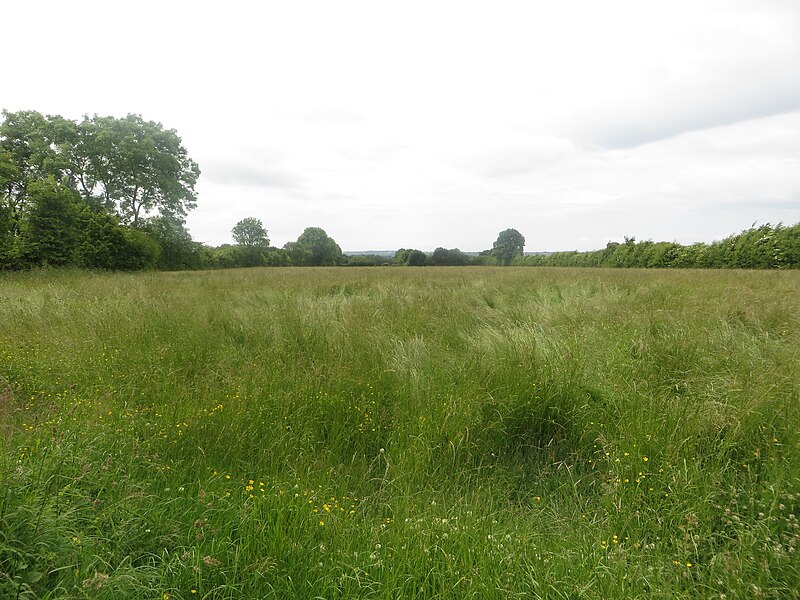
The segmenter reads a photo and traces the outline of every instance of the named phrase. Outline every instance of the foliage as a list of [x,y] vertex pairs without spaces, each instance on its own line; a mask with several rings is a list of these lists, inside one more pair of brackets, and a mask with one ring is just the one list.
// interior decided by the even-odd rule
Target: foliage
[[232,234],[234,239],[238,245],[248,247],[263,247],[265,248],[269,246],[269,242],[267,230],[263,226],[261,220],[252,217],[248,217],[239,221],[232,229]]
[[432,265],[443,266],[465,266],[473,263],[469,256],[465,254],[457,248],[453,249],[446,249],[438,246],[430,256],[430,262]]
[[342,260],[342,252],[339,246],[323,229],[316,227],[310,227],[305,229],[296,242],[289,242],[284,247],[291,259],[292,264],[298,266],[331,266],[339,264]]
[[[44,116],[35,111],[4,112],[0,126],[0,268],[17,268],[46,265],[128,270],[152,267],[160,256],[162,268],[198,268],[203,265],[202,256],[183,227],[181,219],[195,204],[194,186],[200,170],[188,156],[175,132],[135,115],[119,119],[111,117],[86,117],[80,123],[57,116]],[[130,231],[123,223],[137,228],[145,222],[145,214],[154,211],[171,223],[171,233],[153,223],[148,227],[165,246],[161,248],[148,236]]]
[[499,233],[497,240],[493,244],[492,254],[502,265],[510,265],[515,258],[522,256],[525,243],[525,238],[515,229],[507,229]]
[[672,242],[637,241],[632,237],[625,237],[625,243],[609,242],[605,249],[591,252],[562,252],[526,256],[517,259],[514,264],[532,266],[569,266],[640,268],[738,268],[755,269],[800,268],[800,223],[788,227],[781,224],[774,226],[767,224],[749,229],[710,244],[701,243],[685,246]]
[[423,266],[428,262],[428,258],[425,252],[417,249],[410,249],[400,248],[395,254],[394,263],[398,265],[411,266]]
[[284,249],[273,247],[249,247],[237,245],[224,244],[218,247],[207,249],[207,255],[206,267],[219,269],[262,266],[269,267],[288,266],[292,263],[288,252]]
[[193,241],[191,236],[181,220],[166,216],[157,216],[146,219],[143,223],[141,229],[152,239],[157,243],[160,249],[158,267],[163,270],[199,269],[205,267],[205,254],[201,245]]
[[381,266],[390,264],[390,259],[384,255],[374,254],[358,254],[360,255],[346,256],[343,257],[345,266]]
[[78,261],[79,219],[78,195],[74,191],[59,184],[51,177],[45,180],[30,182],[27,187],[30,205],[21,233],[21,254],[26,262],[36,265],[65,266],[76,265]]
[[[87,186],[87,193],[93,193],[97,188],[108,204],[116,205],[121,221],[136,227],[147,213],[157,209],[161,216],[177,219],[184,217],[196,204],[195,185],[200,172],[197,165],[189,156],[175,130],[165,130],[160,123],[144,120],[138,115],[129,115],[124,118],[104,117],[85,118],[82,127],[89,132],[84,164],[87,168],[86,179],[96,184]],[[76,171],[82,166],[79,162],[75,167]]]

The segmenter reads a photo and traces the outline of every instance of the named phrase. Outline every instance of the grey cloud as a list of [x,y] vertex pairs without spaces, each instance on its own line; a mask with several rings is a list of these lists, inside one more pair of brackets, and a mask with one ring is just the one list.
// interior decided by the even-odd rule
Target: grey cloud
[[754,3],[742,13],[721,11],[719,22],[709,21],[704,28],[687,26],[683,36],[672,40],[671,54],[660,57],[656,55],[638,71],[630,72],[622,82],[627,88],[625,94],[614,94],[614,88],[596,90],[599,99],[595,103],[589,95],[583,111],[573,116],[574,122],[565,124],[573,132],[606,148],[630,148],[682,134],[800,110],[800,64],[795,57],[800,56],[800,11],[775,6],[759,7]]
[[203,161],[203,177],[210,183],[222,185],[232,185],[286,189],[291,190],[300,190],[304,185],[304,179],[291,171],[282,167],[267,164],[263,165],[257,165],[244,160],[239,160],[223,158],[214,158]]
[[797,93],[781,97],[765,98],[760,101],[742,105],[723,105],[699,107],[693,111],[684,111],[663,115],[645,115],[629,117],[620,114],[611,117],[599,126],[590,129],[590,135],[596,143],[606,148],[617,149],[633,148],[641,145],[671,138],[689,132],[734,124],[745,121],[788,113],[800,109],[800,88]]

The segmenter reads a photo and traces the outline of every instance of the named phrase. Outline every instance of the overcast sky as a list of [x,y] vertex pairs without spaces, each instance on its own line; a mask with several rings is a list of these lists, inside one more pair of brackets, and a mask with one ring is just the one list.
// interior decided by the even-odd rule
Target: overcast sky
[[79,119],[83,114],[123,116],[132,112],[176,130],[201,169],[197,208],[186,220],[194,239],[215,245],[231,241],[230,228],[243,217],[261,218],[275,246],[295,239],[308,226],[321,226],[346,250],[453,247],[469,251],[490,248],[499,231],[513,226],[527,238],[526,251],[599,248],[624,236],[689,243],[719,239],[755,223],[800,222],[800,2],[796,0],[585,1],[539,2],[335,1],[185,2],[172,0],[121,2],[9,0],[0,9],[5,57],[0,78],[0,107],[13,111],[27,109]]

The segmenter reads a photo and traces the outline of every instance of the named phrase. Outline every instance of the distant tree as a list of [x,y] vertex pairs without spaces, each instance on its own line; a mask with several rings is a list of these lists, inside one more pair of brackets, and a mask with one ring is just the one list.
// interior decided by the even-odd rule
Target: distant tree
[[525,238],[515,229],[508,229],[501,232],[493,245],[492,254],[502,265],[510,265],[515,257],[522,256],[525,243]]
[[342,259],[342,252],[339,246],[323,229],[316,227],[308,227],[296,241],[287,243],[284,247],[289,254],[294,265],[303,266],[329,266],[339,264]]
[[431,264],[437,266],[444,266],[449,264],[449,254],[448,250],[442,247],[437,247],[433,252],[430,258]]
[[455,266],[462,266],[469,265],[471,261],[470,256],[466,254],[456,247],[455,249],[448,249],[448,264]]
[[285,249],[274,247],[268,247],[263,254],[263,259],[262,264],[265,266],[275,267],[282,266],[287,266],[291,264],[291,260],[289,254]]
[[442,247],[437,247],[430,256],[429,259],[430,264],[438,266],[462,266],[470,264],[471,260],[470,257],[457,248],[453,249],[446,249]]
[[408,255],[406,264],[409,266],[424,266],[427,261],[427,257],[426,253],[420,250],[415,249],[410,251]]
[[394,256],[393,263],[396,265],[407,265],[408,256],[412,250],[404,248],[399,248],[396,252]]
[[269,246],[269,242],[267,230],[263,226],[261,220],[252,217],[248,217],[241,220],[233,227],[232,232],[233,237],[237,244],[246,247],[261,247],[266,248]]
[[374,254],[366,254],[362,255],[344,256],[345,261],[344,266],[379,266],[387,264],[387,257],[385,256]]

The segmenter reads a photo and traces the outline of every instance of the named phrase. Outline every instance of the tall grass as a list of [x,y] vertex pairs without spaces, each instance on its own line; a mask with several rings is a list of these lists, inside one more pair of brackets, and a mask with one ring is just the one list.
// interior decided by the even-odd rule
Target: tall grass
[[6,275],[0,289],[0,598],[778,598],[797,597],[800,586],[800,368],[800,277],[797,273],[468,268],[316,269],[312,268],[134,275],[51,272]]

